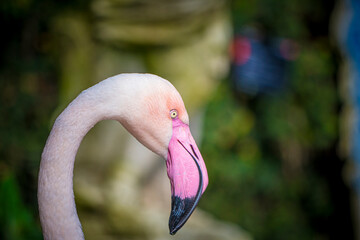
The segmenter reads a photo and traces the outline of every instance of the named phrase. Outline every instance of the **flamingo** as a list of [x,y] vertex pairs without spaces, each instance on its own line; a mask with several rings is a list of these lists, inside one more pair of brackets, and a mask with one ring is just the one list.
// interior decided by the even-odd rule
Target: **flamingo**
[[117,120],[141,143],[155,153],[161,156],[166,160],[167,174],[170,180],[171,190],[171,210],[169,220],[169,229],[171,235],[175,234],[187,221],[197,205],[208,184],[208,177],[206,167],[203,159],[189,129],[189,118],[180,94],[170,82],[158,76],[150,74],[137,74],[120,74],[104,80],[82,92],[78,97],[73,100],[57,118],[46,142],[41,159],[38,181],[38,195],[39,213],[44,239],[84,239],[80,221],[77,214],[73,190],[73,171],[76,154],[82,139],[97,122],[107,119]]

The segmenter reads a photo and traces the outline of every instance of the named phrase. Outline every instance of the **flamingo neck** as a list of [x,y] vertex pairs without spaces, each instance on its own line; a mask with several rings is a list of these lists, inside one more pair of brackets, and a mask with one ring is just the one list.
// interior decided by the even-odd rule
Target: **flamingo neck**
[[42,228],[45,239],[84,239],[83,233],[79,219],[77,215],[73,190],[73,172],[75,157],[81,142],[86,133],[99,121],[104,118],[95,105],[86,105],[81,98],[76,98],[57,119],[50,134],[43,152],[40,166],[39,177],[38,193],[39,211]]
[[84,239],[80,221],[77,214],[74,198],[73,185],[73,173],[75,157],[81,142],[83,138],[92,127],[98,122],[105,119],[115,119],[120,121],[121,116],[113,113],[115,103],[117,113],[122,110],[121,101],[125,105],[127,104],[126,99],[117,99],[115,95],[122,95],[118,87],[114,92],[114,86],[108,86],[113,83],[105,80],[101,83],[85,91],[76,98],[59,116],[56,120],[44,148],[40,165],[38,184],[38,198],[40,219],[44,236],[44,239]]
[[[151,115],[160,112],[158,103],[168,100],[165,95],[157,94],[155,100],[150,98],[149,92],[163,93],[172,94],[178,101],[182,103],[181,97],[170,83],[165,80],[154,75],[144,74],[121,74],[103,81],[80,94],[59,116],[56,120],[44,148],[40,165],[38,184],[38,194],[39,212],[43,233],[45,239],[84,239],[74,200],[73,183],[73,171],[76,154],[83,138],[87,133],[97,122],[107,119],[117,120],[136,138],[144,145],[154,152],[166,158],[168,145],[171,137],[171,121]],[[168,113],[167,105],[163,104],[162,112]],[[183,115],[187,118],[186,109]],[[148,110],[144,111],[144,105]]]

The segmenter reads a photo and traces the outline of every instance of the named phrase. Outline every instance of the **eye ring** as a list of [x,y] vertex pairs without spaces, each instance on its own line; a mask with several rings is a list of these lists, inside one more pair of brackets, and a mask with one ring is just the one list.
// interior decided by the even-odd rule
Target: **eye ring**
[[170,112],[170,116],[173,120],[174,119],[178,116],[178,113],[176,109],[172,109]]

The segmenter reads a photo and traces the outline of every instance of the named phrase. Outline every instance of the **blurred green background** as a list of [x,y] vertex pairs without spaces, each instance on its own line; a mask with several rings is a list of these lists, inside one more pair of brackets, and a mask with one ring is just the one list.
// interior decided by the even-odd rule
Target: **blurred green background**
[[[348,158],[338,150],[342,135],[340,125],[342,102],[339,93],[340,84],[339,69],[342,59],[329,33],[330,20],[335,7],[335,1],[315,0],[245,0],[223,1],[183,1],[190,10],[181,12],[173,1],[92,1],[2,0],[0,4],[0,24],[3,33],[0,42],[0,239],[42,239],[37,210],[36,190],[37,175],[41,152],[56,115],[77,93],[92,83],[121,72],[143,71],[155,73],[175,82],[191,113],[202,112],[202,129],[200,149],[207,165],[210,181],[208,188],[201,201],[199,207],[220,219],[239,225],[255,239],[354,239],[350,200],[351,192],[345,181],[344,167]],[[297,58],[290,64],[286,88],[274,94],[250,94],[235,92],[231,82],[229,50],[232,38],[243,26],[256,26],[265,34],[294,39],[299,46]],[[210,24],[229,34],[218,44],[197,44]],[[192,63],[191,56],[200,53],[205,63],[208,55],[217,61],[207,65],[200,59]],[[115,61],[123,67],[117,69],[111,65]],[[157,17],[142,9],[152,9]],[[90,70],[94,64],[98,66],[96,72]],[[122,57],[112,56],[115,51]],[[217,58],[212,55],[226,56]]]

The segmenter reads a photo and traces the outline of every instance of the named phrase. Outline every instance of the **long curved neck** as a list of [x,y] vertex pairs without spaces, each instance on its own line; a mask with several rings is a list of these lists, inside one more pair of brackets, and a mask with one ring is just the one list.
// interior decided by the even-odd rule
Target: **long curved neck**
[[[108,102],[111,96],[104,97],[104,92],[98,90],[98,85],[84,92],[75,99],[62,113],[55,122],[44,149],[40,166],[38,188],[39,213],[44,236],[45,239],[84,239],[83,234],[78,216],[77,215],[73,190],[73,172],[75,157],[81,142],[86,133],[98,122],[104,119],[115,119],[119,120],[120,116],[116,116],[111,112],[110,107],[112,104]],[[106,96],[110,93],[106,91]],[[119,110],[123,106],[118,106]]]
[[[45,239],[84,239],[80,222],[77,215],[74,198],[73,187],[73,171],[76,154],[82,140],[88,131],[98,122],[105,119],[113,119],[118,121],[136,138],[144,145],[154,152],[162,156],[166,159],[167,155],[167,147],[171,138],[171,123],[168,119],[169,105],[174,106],[183,111],[184,119],[188,118],[180,96],[174,87],[167,81],[154,75],[144,74],[121,74],[107,79],[84,91],[64,110],[56,120],[49,136],[43,152],[40,167],[38,185],[38,198],[40,219]],[[157,117],[161,114],[168,117]]]

